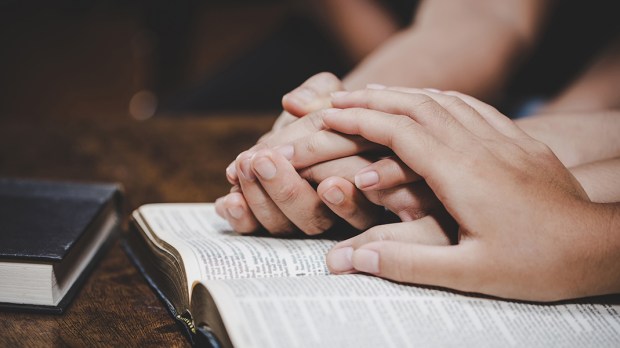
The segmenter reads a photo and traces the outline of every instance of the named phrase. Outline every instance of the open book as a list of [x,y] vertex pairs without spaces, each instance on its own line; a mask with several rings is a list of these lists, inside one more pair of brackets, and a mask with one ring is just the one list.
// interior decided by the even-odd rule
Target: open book
[[172,314],[186,325],[194,340],[198,336],[206,337],[208,343],[228,347],[327,347],[478,346],[581,346],[620,347],[620,306],[615,296],[586,301],[551,304],[534,304],[491,299],[424,287],[400,284],[365,275],[330,275],[324,261],[325,254],[336,241],[320,239],[283,239],[264,237],[242,236],[232,232],[228,224],[216,215],[213,204],[153,204],[142,206],[133,213],[133,229],[129,251],[151,284],[167,303]]

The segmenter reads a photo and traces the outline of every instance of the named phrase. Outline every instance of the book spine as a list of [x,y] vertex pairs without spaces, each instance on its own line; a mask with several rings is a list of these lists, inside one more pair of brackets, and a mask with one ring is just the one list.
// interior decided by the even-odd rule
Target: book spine
[[196,334],[197,333],[195,325],[190,311],[189,310],[185,310],[184,312],[180,314],[176,314],[175,318],[179,321],[183,323],[184,323],[187,328],[192,334]]

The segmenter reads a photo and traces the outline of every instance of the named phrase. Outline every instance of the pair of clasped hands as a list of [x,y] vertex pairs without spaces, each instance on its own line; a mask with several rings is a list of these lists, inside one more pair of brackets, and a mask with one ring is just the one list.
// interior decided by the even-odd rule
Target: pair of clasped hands
[[[265,229],[275,236],[301,231],[309,235],[316,235],[343,221],[363,232],[334,246],[327,255],[327,264],[331,272],[338,274],[361,272],[397,281],[438,286],[514,299],[551,301],[610,292],[614,284],[604,279],[612,273],[591,272],[592,267],[604,268],[606,260],[604,246],[592,251],[592,233],[580,218],[598,212],[578,182],[547,146],[531,138],[510,120],[492,107],[472,97],[454,92],[369,85],[365,90],[345,92],[335,76],[324,73],[315,76],[283,98],[285,113],[279,118],[271,132],[262,137],[255,146],[239,155],[225,172],[234,189],[216,202],[216,209],[240,234]],[[401,220],[385,222],[386,211],[391,212]]]

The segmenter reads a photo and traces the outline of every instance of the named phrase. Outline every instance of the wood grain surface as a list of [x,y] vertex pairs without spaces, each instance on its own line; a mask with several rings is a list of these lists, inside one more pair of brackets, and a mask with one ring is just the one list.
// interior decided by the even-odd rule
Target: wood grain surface
[[[228,192],[229,186],[224,175],[225,168],[238,153],[252,145],[273,123],[274,117],[261,115],[217,115],[208,117],[158,118],[142,122],[129,119],[58,121],[0,119],[0,177],[39,178],[80,182],[103,181],[122,183],[125,189],[125,216],[142,204],[156,202],[209,202]],[[0,311],[0,347],[33,346],[188,346],[188,343],[169,314],[116,242],[99,263],[64,315],[49,315]]]

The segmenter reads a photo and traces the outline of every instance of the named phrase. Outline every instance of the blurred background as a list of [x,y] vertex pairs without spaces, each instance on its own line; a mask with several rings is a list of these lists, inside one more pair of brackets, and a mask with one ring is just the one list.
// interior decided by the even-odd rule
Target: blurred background
[[[57,119],[81,117],[91,118],[132,116],[137,119],[147,119],[155,114],[180,115],[226,111],[278,111],[282,95],[315,73],[327,70],[342,76],[356,62],[341,50],[320,21],[313,2],[265,0],[202,1],[186,0],[172,1],[158,0],[153,1],[79,0],[34,1],[0,0],[0,117]],[[392,13],[402,13],[404,25],[411,16],[415,1],[391,1],[402,5],[392,6]]]
[[185,91],[191,92],[200,85],[202,79],[223,67],[254,43],[265,38],[291,9],[284,1],[174,1],[99,1],[61,0],[57,1],[0,1],[0,117],[57,119],[126,117],[130,113],[137,118],[146,118],[152,115],[156,106],[160,108],[168,102],[172,103]]
[[[228,112],[279,112],[281,96],[319,71],[330,71],[342,77],[366,54],[385,38],[366,38],[367,47],[346,47],[342,43],[351,41],[336,37],[328,19],[331,4],[338,1],[219,0],[199,1],[131,0],[71,0],[37,1],[0,0],[0,118],[47,118],[45,119],[131,117],[142,120],[155,115],[190,115]],[[520,99],[521,86],[538,95],[551,94],[583,69],[583,65],[617,28],[614,12],[605,11],[606,1],[597,0],[584,7],[582,2],[566,0],[554,13],[558,23],[541,40],[535,56],[516,75],[511,92]],[[410,23],[417,1],[398,0],[370,1],[385,12],[395,27],[385,29],[391,33]],[[353,21],[363,22],[359,14],[345,16],[331,22]],[[580,23],[574,23],[574,13],[579,13]]]

